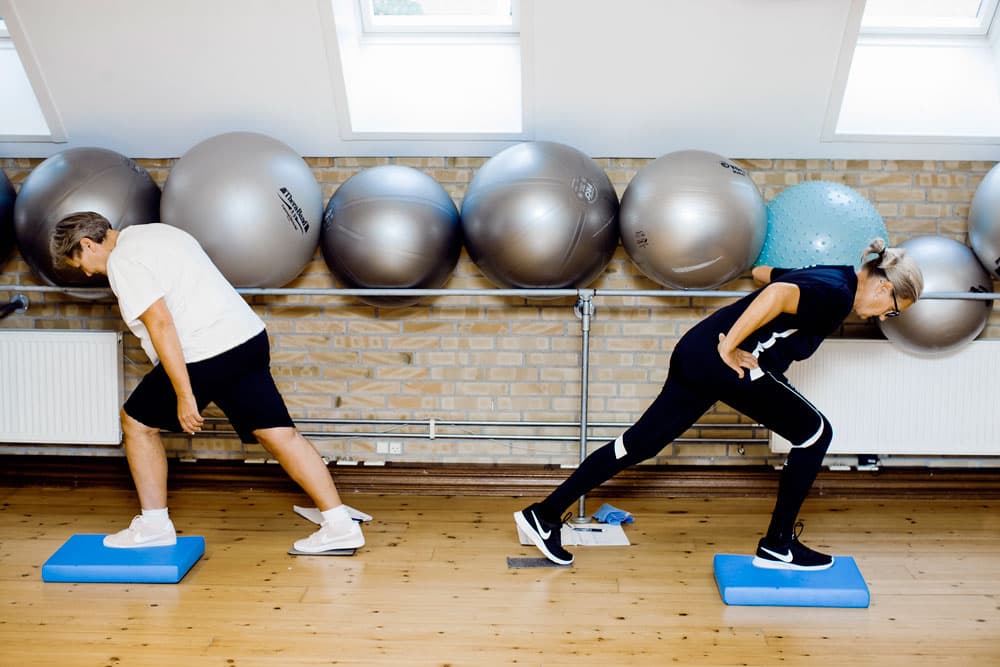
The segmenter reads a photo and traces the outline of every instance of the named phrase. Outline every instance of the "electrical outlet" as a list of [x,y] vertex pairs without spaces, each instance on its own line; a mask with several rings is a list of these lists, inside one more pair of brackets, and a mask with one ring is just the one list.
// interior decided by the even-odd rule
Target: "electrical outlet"
[[388,446],[388,454],[402,454],[403,450],[403,443],[400,441],[389,441]]

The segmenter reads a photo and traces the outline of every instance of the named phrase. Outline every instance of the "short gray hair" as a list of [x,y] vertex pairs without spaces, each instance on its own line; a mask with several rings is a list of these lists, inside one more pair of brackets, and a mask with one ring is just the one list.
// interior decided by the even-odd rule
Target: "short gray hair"
[[81,251],[81,242],[85,237],[102,244],[111,225],[107,218],[96,212],[89,211],[71,214],[58,222],[50,239],[49,247],[50,255],[55,266],[65,266],[67,261],[76,257]]
[[[892,284],[896,297],[914,302],[920,297],[923,289],[923,278],[921,270],[915,261],[907,255],[905,250],[901,248],[889,248],[884,239],[874,238],[861,256],[862,268],[872,274],[884,277]],[[873,253],[876,257],[868,259]]]

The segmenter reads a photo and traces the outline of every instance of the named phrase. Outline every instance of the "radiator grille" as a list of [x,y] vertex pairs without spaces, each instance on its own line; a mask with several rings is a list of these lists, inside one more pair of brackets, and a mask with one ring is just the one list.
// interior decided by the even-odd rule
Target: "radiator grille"
[[[832,423],[834,436],[830,454],[983,455],[1000,455],[1000,414],[995,393],[1000,372],[1000,341],[975,341],[953,353],[939,357],[912,356],[885,340],[828,340],[811,359],[794,364],[787,374],[791,383],[823,412]],[[771,449],[778,452],[787,452],[791,444],[772,432]]]
[[121,334],[111,331],[83,332],[22,330],[0,330],[0,443],[23,443],[94,445],[115,445],[121,442],[119,411],[122,396],[123,370]]

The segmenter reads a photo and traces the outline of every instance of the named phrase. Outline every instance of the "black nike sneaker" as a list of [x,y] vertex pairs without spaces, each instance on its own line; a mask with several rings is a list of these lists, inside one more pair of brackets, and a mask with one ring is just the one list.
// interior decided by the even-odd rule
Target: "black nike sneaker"
[[561,534],[562,522],[550,522],[537,514],[537,503],[526,508],[513,514],[517,529],[528,536],[531,541],[545,556],[549,560],[560,565],[571,565],[575,557],[561,546]]
[[752,564],[756,567],[770,569],[813,571],[825,570],[833,565],[834,557],[817,552],[807,547],[797,540],[802,531],[803,524],[799,521],[795,526],[790,539],[770,539],[766,536],[760,540]]

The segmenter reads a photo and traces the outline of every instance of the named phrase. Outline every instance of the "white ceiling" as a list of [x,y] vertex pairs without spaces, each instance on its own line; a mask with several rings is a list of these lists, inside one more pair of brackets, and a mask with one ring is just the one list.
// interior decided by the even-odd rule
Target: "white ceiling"
[[[851,50],[864,0],[522,0],[522,59],[526,130],[523,139],[555,140],[570,144],[596,157],[655,157],[674,150],[697,148],[734,157],[936,159],[1000,160],[1000,144],[984,142],[822,141],[831,100],[838,104]],[[208,136],[235,130],[259,131],[281,139],[306,156],[381,155],[493,155],[512,142],[424,137],[355,138],[343,124],[341,97],[329,0],[0,0],[0,14],[7,18],[20,52],[32,58],[66,134],[67,143],[0,143],[0,156],[43,157],[71,146],[98,145],[135,157],[175,157]]]

